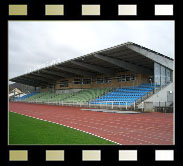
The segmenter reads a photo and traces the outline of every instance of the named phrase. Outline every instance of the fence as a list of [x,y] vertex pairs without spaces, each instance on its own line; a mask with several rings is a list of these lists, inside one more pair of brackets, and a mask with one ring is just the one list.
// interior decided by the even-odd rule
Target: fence
[[90,108],[94,108],[109,109],[126,110],[138,110],[144,112],[173,112],[173,102],[155,102],[157,101],[151,102],[142,102],[142,106],[137,108],[137,103],[132,103],[124,101],[114,101],[96,102],[92,102],[92,104],[89,102],[74,102],[70,103],[62,101],[42,101],[38,100],[30,101],[25,101],[19,100],[21,101],[15,101],[18,102],[32,103],[39,104],[58,105],[65,106],[85,107]]
[[71,106],[85,107],[92,108],[98,108],[111,109],[130,110],[128,109],[132,110],[136,110],[136,105],[135,101],[134,103],[123,101],[110,101],[96,102],[92,102],[92,105],[91,102],[74,102],[70,103],[62,101],[52,101],[46,100],[48,101],[42,101],[38,100],[30,101],[16,100],[16,102],[32,103],[39,104],[47,104],[54,105]]
[[98,102],[99,101],[95,102],[92,102],[92,105],[90,102],[89,107],[101,108],[112,109],[119,109],[122,110],[120,109],[130,110],[128,109],[135,110],[136,108],[136,104],[134,101],[133,103],[125,101],[104,101]]
[[129,110],[136,110],[137,104],[136,102],[131,103],[133,102],[121,101],[102,101],[98,102],[100,101],[93,102],[95,101],[90,102],[92,101],[86,102],[71,102],[57,101],[43,100],[45,101],[37,99],[36,99],[32,101],[27,101],[21,100],[15,99],[17,100],[12,100],[10,101],[21,102],[27,103],[44,104],[56,105],[69,106],[77,106],[81,107],[96,108],[112,109]]
[[154,101],[152,102],[142,102],[142,105],[140,109],[142,109],[143,112],[173,112],[173,102],[169,102],[165,101],[165,102]]

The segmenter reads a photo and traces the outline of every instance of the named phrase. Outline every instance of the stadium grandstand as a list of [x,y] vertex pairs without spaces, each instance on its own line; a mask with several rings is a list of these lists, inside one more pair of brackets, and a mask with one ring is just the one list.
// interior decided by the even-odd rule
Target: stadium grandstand
[[39,103],[65,105],[76,105],[92,107],[103,107],[115,109],[128,109],[132,108],[134,109],[151,110],[156,107],[171,107],[173,104],[173,100],[174,86],[173,81],[174,61],[173,59],[137,44],[130,42],[128,42],[123,44],[92,53],[79,57],[52,65],[23,75],[10,79],[10,81],[35,87],[35,91],[20,97],[14,99],[14,100],[24,102]]

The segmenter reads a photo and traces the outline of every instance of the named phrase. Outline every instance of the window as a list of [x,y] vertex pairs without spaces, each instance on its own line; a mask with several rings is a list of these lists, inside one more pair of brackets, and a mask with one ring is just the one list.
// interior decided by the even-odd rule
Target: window
[[126,76],[125,75],[121,75],[116,77],[118,82],[125,82],[126,80]]
[[130,75],[126,75],[126,81],[130,81]]
[[134,74],[128,75],[122,74],[124,75],[120,75],[116,77],[116,78],[118,82],[122,82],[129,81],[136,80],[136,75]]
[[131,79],[132,81],[136,80],[136,78],[135,74],[131,74]]
[[64,81],[60,81],[60,87],[68,87],[68,80],[62,80]]
[[49,85],[49,88],[53,88],[53,85]]
[[116,78],[117,81],[120,82],[121,82],[121,76],[119,74]]
[[166,78],[165,71],[165,67],[163,66],[161,66],[161,73],[160,71],[161,77],[161,85],[165,85]]
[[102,84],[104,82],[103,78],[97,78],[96,81],[97,84]]
[[104,83],[109,83],[113,80],[112,79],[111,77],[104,77]]
[[74,81],[74,84],[82,84],[82,79],[74,79],[73,83]]
[[121,82],[125,82],[126,80],[126,76],[125,75],[121,75]]
[[166,68],[166,84],[170,83],[171,81],[171,71],[170,70]]
[[91,84],[91,79],[83,79],[83,84]]
[[161,83],[160,78],[160,73],[161,69],[160,71],[160,65],[156,63],[154,63],[154,82],[158,85],[160,85],[160,81]]

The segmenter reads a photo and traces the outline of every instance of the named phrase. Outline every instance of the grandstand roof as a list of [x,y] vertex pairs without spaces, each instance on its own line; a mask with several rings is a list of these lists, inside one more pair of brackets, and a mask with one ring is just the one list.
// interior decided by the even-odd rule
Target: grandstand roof
[[126,43],[109,48],[82,56],[69,60],[62,62],[27,73],[23,75],[10,79],[10,81],[26,84],[32,86],[42,86],[50,84],[54,84],[58,80],[62,78],[67,78],[77,76],[84,76],[91,77],[97,75],[105,74],[111,76],[114,72],[127,71],[131,71],[135,73],[153,74],[154,68],[154,62],[156,62],[172,70],[173,70],[173,59],[154,51],[139,45],[131,42]]

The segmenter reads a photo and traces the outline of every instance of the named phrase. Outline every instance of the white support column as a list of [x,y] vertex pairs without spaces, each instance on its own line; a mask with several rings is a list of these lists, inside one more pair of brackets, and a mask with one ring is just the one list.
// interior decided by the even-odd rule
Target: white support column
[[144,102],[142,102],[142,111],[143,113],[144,103]]

